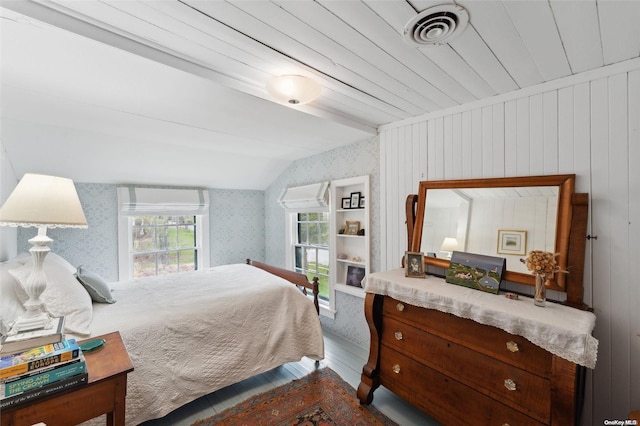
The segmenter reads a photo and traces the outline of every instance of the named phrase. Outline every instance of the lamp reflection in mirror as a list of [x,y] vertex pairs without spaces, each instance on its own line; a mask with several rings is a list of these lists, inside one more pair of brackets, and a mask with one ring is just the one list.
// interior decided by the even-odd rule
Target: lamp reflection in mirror
[[43,263],[50,250],[49,245],[53,240],[46,235],[47,228],[87,228],[87,222],[72,179],[36,174],[25,174],[0,210],[0,226],[38,227],[38,234],[28,241],[33,245],[30,250],[33,260],[33,269],[25,285],[25,290],[29,297],[24,305],[26,312],[16,319],[9,333],[14,334],[18,332],[50,327],[51,322],[45,306],[40,297],[45,290],[47,285],[46,277],[43,270]]
[[458,242],[456,238],[448,237],[446,237],[443,241],[440,251],[446,253],[446,259],[450,259],[452,255],[452,252],[457,250],[458,248]]
[[299,75],[285,75],[275,77],[270,80],[266,87],[269,94],[275,99],[280,102],[295,105],[302,105],[310,102],[317,98],[320,94],[321,89],[319,84],[313,80]]

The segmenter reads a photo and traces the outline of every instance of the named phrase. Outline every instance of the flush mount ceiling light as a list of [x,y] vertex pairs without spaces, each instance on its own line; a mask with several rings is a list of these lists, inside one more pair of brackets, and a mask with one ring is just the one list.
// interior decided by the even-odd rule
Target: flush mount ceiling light
[[413,18],[405,25],[404,32],[405,41],[423,46],[436,46],[448,43],[460,34],[467,27],[469,20],[469,13],[462,7],[455,4],[445,4],[428,8],[421,12]]
[[294,105],[300,105],[308,103],[312,101],[318,97],[320,93],[320,85],[313,80],[299,75],[285,75],[272,78],[267,84],[266,88],[269,94],[275,99],[280,102],[287,103]]

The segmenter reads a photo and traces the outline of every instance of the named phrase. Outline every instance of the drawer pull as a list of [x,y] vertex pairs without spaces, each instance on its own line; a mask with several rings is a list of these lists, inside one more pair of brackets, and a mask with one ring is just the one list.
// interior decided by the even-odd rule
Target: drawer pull
[[396,331],[394,334],[395,337],[397,341],[403,340],[403,333],[400,331]]
[[394,373],[399,374],[401,370],[400,366],[398,364],[394,364],[396,365],[393,365],[392,369]]
[[510,391],[515,391],[517,388],[516,383],[511,379],[506,379],[504,382],[504,387]]
[[519,347],[517,343],[513,341],[508,341],[506,344],[507,349],[511,352],[517,352],[519,351]]
[[507,423],[503,423],[503,425],[501,426],[511,426]]
[[399,302],[400,303],[397,303],[396,307],[397,311],[401,311],[400,312],[404,311],[405,307],[404,304]]

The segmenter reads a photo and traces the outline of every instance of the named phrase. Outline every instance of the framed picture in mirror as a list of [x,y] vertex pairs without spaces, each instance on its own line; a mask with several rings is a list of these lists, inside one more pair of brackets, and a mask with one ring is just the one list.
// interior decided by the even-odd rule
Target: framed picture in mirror
[[501,254],[520,255],[526,255],[526,241],[527,231],[521,230],[498,230],[498,234],[497,253]]

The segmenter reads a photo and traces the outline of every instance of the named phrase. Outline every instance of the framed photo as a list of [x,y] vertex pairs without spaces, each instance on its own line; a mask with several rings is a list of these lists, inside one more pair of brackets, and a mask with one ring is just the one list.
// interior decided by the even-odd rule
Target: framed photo
[[421,251],[420,253],[405,251],[405,277],[425,278],[424,255]]
[[350,195],[350,202],[351,208],[358,208],[359,206],[361,193],[359,192],[352,192]]
[[359,208],[365,208],[365,198],[361,196],[359,200]]
[[360,222],[358,221],[346,221],[345,230],[344,234],[349,235],[357,235],[360,230]]
[[515,230],[498,230],[498,234],[497,253],[501,254],[520,255],[526,255],[526,239],[527,231]]
[[357,266],[349,265],[347,268],[346,284],[350,286],[358,287],[362,288],[362,281],[365,275],[365,268]]
[[350,209],[351,207],[351,197],[341,198],[342,204],[342,209]]

